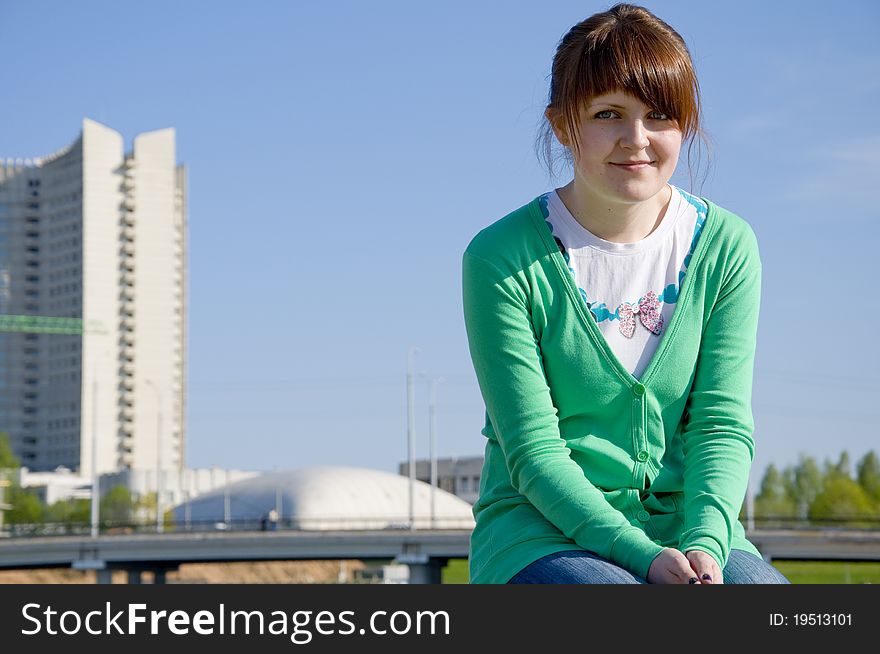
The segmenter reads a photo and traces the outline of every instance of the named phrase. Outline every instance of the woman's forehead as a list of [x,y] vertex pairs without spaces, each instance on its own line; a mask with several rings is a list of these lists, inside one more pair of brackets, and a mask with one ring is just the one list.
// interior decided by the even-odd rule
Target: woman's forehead
[[621,107],[635,105],[644,105],[644,102],[637,96],[625,90],[619,89],[603,93],[587,98],[584,103],[587,107],[597,104],[615,104]]

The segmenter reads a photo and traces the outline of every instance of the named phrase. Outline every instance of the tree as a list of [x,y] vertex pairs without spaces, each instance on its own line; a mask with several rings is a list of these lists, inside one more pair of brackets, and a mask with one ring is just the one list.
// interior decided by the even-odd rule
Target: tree
[[155,524],[156,517],[157,497],[156,491],[144,494],[139,497],[136,503],[136,516],[139,522]]
[[[157,500],[157,495],[155,491],[141,496],[136,503],[137,518],[139,522],[148,523],[152,525],[156,523]],[[163,528],[169,528],[174,526],[175,522],[173,507],[169,507],[163,511]]]
[[[830,472],[824,481],[822,490],[816,497],[810,506],[809,515],[810,519],[816,521],[835,520],[856,521],[860,519],[869,521],[877,517],[876,509],[864,489],[854,480],[832,467]],[[852,526],[868,526],[863,523]]]
[[793,468],[786,471],[789,481],[788,485],[790,489],[791,497],[795,504],[797,517],[807,518],[811,506],[816,497],[822,491],[823,476],[815,460],[811,457],[801,454],[797,465]]
[[826,479],[833,477],[839,477],[851,479],[851,467],[850,458],[848,452],[844,450],[841,454],[837,464],[832,464],[826,461],[825,464],[825,473]]
[[101,499],[100,506],[100,510],[103,521],[110,526],[119,525],[126,525],[131,523],[134,511],[134,504],[130,492],[126,486],[118,485],[110,489]]
[[8,487],[7,503],[13,507],[5,512],[4,520],[10,524],[30,524],[42,522],[44,518],[45,506],[38,496],[32,492],[22,488],[16,484]]
[[46,517],[47,522],[63,523],[70,526],[75,525],[90,524],[90,501],[86,499],[69,499],[57,501],[47,508]]
[[13,454],[9,441],[8,433],[0,432],[0,469],[15,469],[20,468],[20,460]]
[[163,512],[163,529],[166,531],[175,531],[177,524],[173,507],[171,507]]
[[765,519],[770,518],[781,518],[792,517],[797,513],[795,503],[787,492],[785,478],[774,465],[770,464],[763,477],[759,494],[755,499],[755,511],[756,517]]
[[874,450],[867,452],[857,465],[857,479],[859,484],[873,502],[880,504],[880,460]]
[[[3,522],[10,524],[29,524],[42,522],[45,509],[44,505],[37,495],[21,488],[15,480],[9,479],[10,483],[0,489],[0,503],[6,504],[11,507],[3,512]],[[9,441],[8,434],[0,431],[0,471],[17,470],[20,466],[20,461],[13,453]],[[6,475],[0,473],[0,480],[6,481],[9,476],[8,471]]]

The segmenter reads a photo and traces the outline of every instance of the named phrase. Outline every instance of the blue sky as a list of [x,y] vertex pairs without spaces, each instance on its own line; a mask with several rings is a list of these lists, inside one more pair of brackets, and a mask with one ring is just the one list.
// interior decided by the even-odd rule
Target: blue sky
[[[189,167],[190,302],[187,464],[267,470],[322,464],[360,465],[392,471],[406,456],[406,348],[416,345],[418,372],[445,378],[437,393],[438,454],[445,456],[482,454],[483,407],[468,354],[460,303],[460,255],[476,231],[569,178],[550,180],[534,154],[534,142],[546,98],[550,62],[559,39],[574,23],[611,5],[597,2],[169,2],[0,2],[4,102],[0,104],[0,156],[30,157],[48,154],[74,141],[86,116],[121,131],[128,143],[140,132],[169,127],[177,129],[178,159]],[[870,448],[879,449],[880,387],[876,280],[880,211],[873,196],[880,170],[880,53],[875,34],[880,12],[875,2],[748,2],[648,2],[644,5],[678,29],[689,44],[701,82],[706,127],[712,143],[711,163],[704,186],[692,189],[745,217],[757,233],[764,270],[754,394],[756,469],[795,462],[800,452],[834,460],[845,447],[855,460]],[[416,386],[418,454],[427,456],[427,382]],[[685,164],[672,181],[689,189]]]

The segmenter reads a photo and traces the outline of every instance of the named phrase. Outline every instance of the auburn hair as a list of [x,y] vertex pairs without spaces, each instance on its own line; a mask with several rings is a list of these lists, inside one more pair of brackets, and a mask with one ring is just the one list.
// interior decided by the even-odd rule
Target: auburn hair
[[577,137],[580,112],[592,98],[617,91],[630,93],[655,110],[662,112],[674,119],[682,133],[683,140],[692,142],[695,135],[702,136],[699,86],[690,54],[682,37],[670,26],[643,7],[621,3],[604,12],[597,13],[572,27],[559,43],[553,60],[547,114],[551,120],[545,121],[542,135],[544,156],[552,175],[553,168],[551,140],[553,124],[567,136],[576,152],[580,147]]

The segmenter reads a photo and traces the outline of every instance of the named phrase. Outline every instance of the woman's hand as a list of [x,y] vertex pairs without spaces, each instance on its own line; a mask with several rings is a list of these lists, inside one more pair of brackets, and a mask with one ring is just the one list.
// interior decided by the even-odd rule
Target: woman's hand
[[[653,561],[649,569],[647,581],[653,584],[678,584],[701,583],[690,560],[679,550],[672,548],[665,548]],[[698,553],[691,550],[691,554]]]
[[723,584],[723,575],[716,561],[711,555],[699,550],[690,550],[686,553],[686,557],[693,571],[701,584]]

